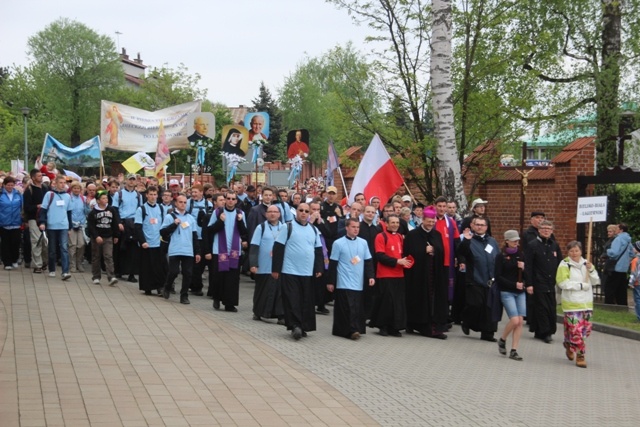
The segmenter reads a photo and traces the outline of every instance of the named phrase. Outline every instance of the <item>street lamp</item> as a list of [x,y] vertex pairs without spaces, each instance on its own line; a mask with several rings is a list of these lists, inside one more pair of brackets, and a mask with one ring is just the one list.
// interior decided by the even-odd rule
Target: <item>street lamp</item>
[[28,164],[28,147],[27,124],[27,117],[30,111],[31,110],[27,107],[23,107],[21,110],[24,118],[24,163],[23,168],[25,172],[25,175],[29,173]]

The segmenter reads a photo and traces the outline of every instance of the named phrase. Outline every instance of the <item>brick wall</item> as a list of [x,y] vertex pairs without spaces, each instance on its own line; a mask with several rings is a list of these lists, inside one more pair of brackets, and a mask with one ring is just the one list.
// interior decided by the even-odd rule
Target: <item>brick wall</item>
[[[555,236],[564,252],[564,248],[568,242],[576,238],[577,190],[577,175],[589,176],[594,175],[595,145],[592,138],[582,148],[571,150],[572,143],[555,158],[561,161],[553,162],[553,167],[536,170],[529,175],[525,201],[525,217],[524,224],[525,230],[530,224],[530,213],[535,210],[545,212],[547,219],[553,221],[555,226]],[[472,199],[479,197],[488,201],[487,214],[491,221],[493,235],[502,245],[504,232],[509,229],[520,229],[520,199],[522,188],[520,175],[512,168],[500,168],[499,172],[478,186]],[[471,172],[465,180],[465,192],[469,192],[475,174]]]

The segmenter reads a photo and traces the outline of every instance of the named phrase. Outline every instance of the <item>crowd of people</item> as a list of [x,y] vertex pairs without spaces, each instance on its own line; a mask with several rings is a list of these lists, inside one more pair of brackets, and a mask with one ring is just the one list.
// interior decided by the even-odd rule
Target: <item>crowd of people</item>
[[[15,178],[5,175],[0,196],[0,241],[3,269],[32,268],[34,274],[46,273],[55,279],[59,265],[63,282],[90,264],[93,284],[100,285],[103,273],[110,287],[123,280],[138,284],[140,291],[168,299],[177,292],[174,283],[180,274],[179,303],[190,304],[189,296],[205,297],[204,282],[215,311],[238,312],[240,274],[250,275],[255,283],[252,312],[254,320],[276,319],[297,341],[316,329],[316,316],[330,314],[328,306],[333,305],[333,335],[358,340],[372,327],[382,336],[402,337],[403,332],[444,340],[454,324],[459,324],[465,336],[477,331],[481,340],[497,343],[499,353],[521,362],[518,346],[526,323],[536,339],[550,344],[556,331],[557,291],[564,314],[564,346],[567,358],[586,368],[585,338],[590,336],[594,286],[600,285],[600,275],[590,261],[584,258],[581,243],[573,241],[566,246],[566,258],[553,235],[553,225],[540,210],[531,213],[530,225],[521,235],[515,230],[507,230],[499,241],[492,235],[486,200],[473,199],[469,216],[460,217],[455,202],[439,196],[429,207],[417,202],[403,187],[389,201],[357,194],[350,205],[340,200],[335,186],[323,187],[315,177],[307,181],[300,192],[236,183],[230,188],[197,183],[186,189],[174,178],[164,190],[154,178],[143,178],[135,174],[79,182],[57,174],[53,163],[31,171],[17,189]],[[627,286],[633,287],[637,314],[640,321],[640,242],[632,243],[625,224],[610,226],[610,238],[601,261],[606,303],[627,305]],[[498,339],[495,332],[504,311],[509,319]]]

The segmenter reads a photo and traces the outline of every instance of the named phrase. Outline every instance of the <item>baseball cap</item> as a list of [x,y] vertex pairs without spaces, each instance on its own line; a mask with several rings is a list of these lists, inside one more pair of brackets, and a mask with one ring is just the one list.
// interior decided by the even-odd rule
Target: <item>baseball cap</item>
[[136,174],[131,173],[127,175],[126,178],[127,179],[134,179],[138,178],[136,176]]
[[337,194],[337,188],[334,186],[330,186],[329,187],[328,186],[326,190],[329,194],[330,193],[332,192]]
[[169,183],[169,186],[180,186],[180,184],[178,180],[176,179],[171,179]]
[[405,195],[404,197],[403,195],[401,200],[404,202],[406,201],[411,202],[412,200],[410,196],[409,195]]

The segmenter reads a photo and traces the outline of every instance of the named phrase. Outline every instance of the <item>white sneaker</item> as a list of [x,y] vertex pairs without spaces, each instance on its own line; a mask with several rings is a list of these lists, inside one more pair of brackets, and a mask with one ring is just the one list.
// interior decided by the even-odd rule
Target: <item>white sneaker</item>
[[17,263],[13,263],[12,266],[13,269],[17,269],[19,266],[19,264]]
[[48,276],[51,277],[55,277],[56,275],[56,273],[54,272],[49,272]]
[[61,280],[64,281],[69,280],[67,279],[71,278],[71,274],[67,273],[63,273],[61,276]]
[[94,279],[93,282],[93,284],[99,285],[100,283],[100,279]]
[[114,277],[110,279],[108,284],[110,285],[108,286],[115,286],[116,283],[118,283],[118,279]]
[[6,265],[4,268],[4,270],[11,270],[14,268],[10,265]]

